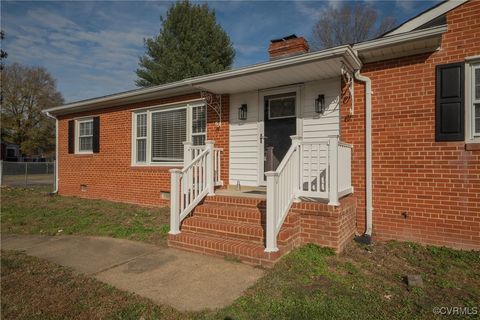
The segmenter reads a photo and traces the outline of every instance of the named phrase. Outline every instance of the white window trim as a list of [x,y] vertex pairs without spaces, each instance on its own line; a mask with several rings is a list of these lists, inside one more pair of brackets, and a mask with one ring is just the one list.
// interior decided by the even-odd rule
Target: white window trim
[[[208,132],[207,127],[208,129],[208,109],[204,100],[200,101],[193,101],[195,102],[185,104],[185,102],[165,105],[159,105],[146,108],[141,108],[132,110],[131,159],[131,167],[183,167],[183,161],[159,162],[151,161],[152,125],[151,127],[153,113],[170,111],[182,109],[186,109],[187,111],[186,132],[187,138],[191,143],[193,135],[200,135],[192,133],[192,109],[196,107],[205,106],[206,108],[206,125],[205,140],[207,140]],[[147,113],[147,143],[146,162],[136,162],[136,141],[137,140],[136,133],[136,116],[143,113]]]
[[[88,118],[84,118],[76,119],[75,122],[75,154],[93,154],[93,119],[94,118],[90,117]],[[91,134],[92,140],[92,150],[82,150],[84,151],[79,150],[80,142],[80,123],[84,123],[82,122],[92,122],[92,136]]]
[[475,124],[474,101],[480,101],[480,100],[474,100],[474,83],[473,79],[474,75],[474,70],[480,68],[480,58],[474,57],[477,59],[468,59],[465,66],[465,131],[465,143],[480,143],[480,133],[475,134],[474,130]]

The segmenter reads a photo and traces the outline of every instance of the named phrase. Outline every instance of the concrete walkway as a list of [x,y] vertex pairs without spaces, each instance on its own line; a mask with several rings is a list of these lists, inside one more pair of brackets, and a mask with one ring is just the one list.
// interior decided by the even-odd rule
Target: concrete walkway
[[38,236],[2,235],[1,248],[7,250],[21,250],[30,255],[49,260],[55,263],[72,268],[77,271],[94,277],[99,280],[123,290],[133,292],[160,304],[166,304],[183,311],[196,311],[207,309],[221,308],[230,304],[258,279],[263,275],[263,271],[243,264],[169,248],[162,248],[138,242],[102,237],[58,236],[52,237]]

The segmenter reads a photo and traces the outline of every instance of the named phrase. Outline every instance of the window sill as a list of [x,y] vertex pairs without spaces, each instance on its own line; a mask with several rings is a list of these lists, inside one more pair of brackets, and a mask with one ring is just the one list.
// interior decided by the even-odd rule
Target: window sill
[[93,154],[93,152],[89,153],[74,153],[73,156],[78,157],[93,157],[94,152]]
[[147,170],[153,171],[151,170],[158,171],[167,171],[171,169],[181,169],[183,166],[183,164],[163,164],[159,165],[157,164],[155,165],[131,165],[131,169],[136,170]]
[[474,143],[466,143],[465,146],[465,150],[468,151],[480,151],[480,142],[476,142]]

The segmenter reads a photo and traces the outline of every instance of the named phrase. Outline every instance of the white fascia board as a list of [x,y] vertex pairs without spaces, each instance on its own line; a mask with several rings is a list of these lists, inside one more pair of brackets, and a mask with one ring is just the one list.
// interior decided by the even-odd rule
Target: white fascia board
[[320,51],[304,54],[288,58],[276,60],[239,69],[208,75],[197,79],[191,84],[200,86],[204,83],[226,79],[244,75],[247,75],[265,71],[275,70],[275,69],[307,63],[312,61],[338,57],[342,56],[348,61],[344,61],[353,69],[357,69],[361,68],[362,64],[361,60],[357,57],[352,49],[349,45],[345,45]]
[[429,22],[451,10],[463,4],[469,0],[450,0],[445,2],[430,10],[429,10],[415,18],[411,19],[392,31],[384,35],[384,37],[409,32]]
[[440,35],[446,32],[448,29],[446,25],[415,31],[403,34],[395,35],[390,36],[359,43],[354,45],[353,48],[354,50],[359,52],[366,51],[383,47],[399,44],[410,41]]
[[191,91],[194,89],[200,89],[202,84],[214,81],[250,74],[306,63],[312,61],[331,58],[341,56],[345,58],[345,63],[349,65],[352,69],[360,69],[362,65],[361,60],[357,57],[352,49],[349,45],[341,46],[324,50],[276,60],[237,69],[224,71],[212,74],[185,79],[177,82],[119,93],[92,99],[84,100],[46,109],[43,112],[58,115],[81,111],[86,107],[90,109],[105,107],[106,103],[111,104],[119,105],[134,98],[140,98],[144,96],[157,94],[159,95],[171,93],[181,94],[183,92]]

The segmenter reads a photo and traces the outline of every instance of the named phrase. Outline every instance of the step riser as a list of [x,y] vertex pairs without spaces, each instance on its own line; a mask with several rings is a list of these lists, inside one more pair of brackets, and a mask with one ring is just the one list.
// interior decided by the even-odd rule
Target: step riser
[[208,204],[225,205],[233,207],[243,207],[254,208],[265,209],[266,205],[266,199],[246,198],[239,197],[221,196],[213,196],[211,197],[206,197],[203,203]]
[[244,208],[233,209],[220,206],[205,205],[201,205],[194,209],[193,214],[195,216],[225,220],[235,222],[240,222],[247,223],[258,224],[265,225],[265,213],[260,210],[254,209],[249,209],[247,210]]
[[223,238],[247,241],[263,245],[264,243],[264,232],[262,228],[257,229],[253,228],[230,226],[212,226],[208,224],[195,222],[195,223],[190,222],[190,224],[184,225],[182,226],[181,230],[184,231]]
[[257,266],[261,266],[269,268],[273,266],[276,261],[280,258],[281,254],[280,252],[270,253],[265,253],[263,246],[254,247],[241,244],[235,244],[224,242],[220,240],[203,239],[195,238],[194,235],[189,234],[186,234],[169,237],[168,244],[169,246],[181,249],[219,257],[226,257],[240,260],[241,262]]

